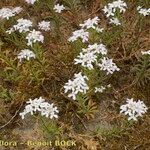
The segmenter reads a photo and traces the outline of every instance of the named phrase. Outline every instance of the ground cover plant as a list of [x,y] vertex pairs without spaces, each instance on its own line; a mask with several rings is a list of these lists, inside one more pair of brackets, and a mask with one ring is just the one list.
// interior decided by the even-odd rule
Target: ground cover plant
[[150,96],[150,45],[149,30],[150,0],[43,0],[0,0],[0,107],[0,149],[25,150],[93,150],[150,150],[150,120],[149,116]]

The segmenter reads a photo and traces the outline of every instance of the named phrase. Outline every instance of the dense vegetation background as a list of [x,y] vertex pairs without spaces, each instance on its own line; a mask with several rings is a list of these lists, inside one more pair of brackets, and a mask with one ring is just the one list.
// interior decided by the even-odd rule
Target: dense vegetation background
[[[128,8],[125,13],[120,16],[122,22],[121,26],[110,25],[105,15],[102,10],[105,5],[113,1],[105,0],[63,0],[59,1],[49,0],[43,0],[33,5],[29,5],[22,0],[0,0],[0,8],[7,7],[14,7],[19,6],[23,8],[23,11],[14,17],[16,19],[4,20],[0,20],[0,131],[0,140],[20,141],[19,142],[30,140],[41,141],[48,140],[52,141],[59,140],[76,140],[76,146],[70,147],[54,147],[54,149],[67,150],[142,150],[146,150],[150,149],[150,123],[149,112],[136,122],[127,120],[125,116],[120,114],[120,105],[124,104],[127,97],[143,100],[148,107],[150,106],[150,56],[142,56],[141,51],[149,50],[150,43],[149,32],[149,16],[143,16],[139,14],[136,9],[139,5],[148,9],[150,5],[150,0],[126,0]],[[73,31],[79,29],[79,25],[86,19],[97,16],[100,18],[100,26],[104,28],[103,34],[92,33],[91,41],[94,40],[97,42],[101,40],[107,47],[109,55],[115,62],[121,70],[106,78],[97,75],[97,70],[91,72],[90,84],[96,83],[111,84],[111,88],[103,93],[98,94],[92,93],[84,97],[85,103],[81,106],[78,102],[68,98],[64,91],[63,87],[68,80],[72,78],[75,73],[80,71],[81,67],[74,64],[74,59],[78,54],[82,46],[81,40],[72,44],[67,41]],[[32,20],[34,25],[41,20],[48,19],[51,23],[51,31],[47,32],[43,32],[45,39],[43,44],[34,45],[33,50],[36,49],[37,53],[37,59],[28,61],[19,62],[16,56],[26,45],[25,41],[22,35],[18,33],[13,36],[6,33],[6,30],[19,18],[24,18]],[[25,104],[28,99],[33,99],[42,96],[48,101],[55,104],[59,110],[59,118],[52,120],[37,115],[33,116],[29,116],[23,121],[18,113],[23,110]],[[44,150],[51,149],[46,147],[29,147],[19,144],[17,148],[0,147],[0,149],[4,149],[21,150],[25,149]],[[67,9],[58,14],[53,11],[54,4],[59,2],[64,5]]]

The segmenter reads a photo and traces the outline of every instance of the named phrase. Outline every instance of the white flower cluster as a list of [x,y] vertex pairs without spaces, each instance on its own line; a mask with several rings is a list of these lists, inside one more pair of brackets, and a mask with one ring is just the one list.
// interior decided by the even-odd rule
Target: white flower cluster
[[146,51],[141,51],[142,55],[150,55],[150,50]]
[[32,27],[32,22],[30,20],[21,18],[22,19],[18,19],[17,22],[17,24],[13,26],[13,27],[6,31],[7,33],[11,34],[13,32],[18,30],[20,33],[29,31],[30,29],[28,28]]
[[27,41],[28,40],[27,44],[28,46],[32,46],[34,44],[32,43],[41,42],[43,43],[44,41],[44,37],[41,33],[40,31],[37,31],[33,29],[34,30],[30,31],[26,37]]
[[40,112],[42,116],[44,116],[48,118],[49,116],[51,120],[53,118],[58,118],[58,115],[57,115],[59,111],[58,110],[56,106],[55,108],[53,103],[51,104],[50,104],[47,102],[44,101],[46,100],[41,97],[40,98],[35,98],[34,100],[30,99],[28,100],[30,101],[25,102],[28,104],[25,107],[24,111],[19,114],[22,118],[23,119],[24,119],[26,114],[30,113],[32,115],[37,112]]
[[113,61],[114,60],[107,58],[109,57],[104,57],[101,59],[101,63],[98,63],[98,67],[99,66],[101,70],[106,71],[107,71],[107,76],[109,74],[113,74],[115,70],[116,71],[119,71],[120,70]]
[[[118,71],[120,70],[112,60],[107,57],[103,56],[107,54],[107,51],[106,46],[101,43],[102,44],[98,44],[96,43],[92,45],[88,45],[88,47],[86,48],[82,48],[82,52],[78,55],[76,59],[74,59],[75,63],[76,64],[80,64],[84,67],[86,67],[91,70],[92,69],[94,68],[93,63],[94,63],[99,66],[100,66],[101,70],[107,71],[107,74],[113,74],[114,71]],[[66,94],[69,90],[72,93],[68,94],[68,97],[73,97],[74,100],[76,100],[76,95],[80,92],[86,93],[86,89],[87,91],[89,88],[86,82],[85,83],[85,79],[88,80],[87,76],[82,76],[81,72],[78,74],[73,75],[75,76],[73,81],[71,80],[67,81],[69,82],[65,84],[64,88]],[[99,87],[101,88],[96,87],[95,90],[95,92],[102,92],[107,88],[103,86]],[[101,63],[98,63],[97,57],[98,58],[97,54],[101,54],[102,55]],[[109,87],[110,87],[110,85],[106,86]]]
[[137,117],[140,117],[138,116],[142,117],[144,113],[145,114],[146,113],[148,109],[144,103],[144,102],[139,100],[136,102],[137,101],[133,101],[133,98],[129,99],[127,97],[127,101],[126,99],[127,104],[121,106],[120,109],[120,113],[124,113],[124,114],[129,116],[128,119],[128,120],[132,120],[132,119],[136,121],[137,121]]
[[93,18],[94,19],[89,18],[89,19],[84,21],[84,23],[79,25],[81,28],[81,29],[74,31],[72,36],[68,39],[69,42],[73,42],[77,40],[79,38],[81,38],[83,43],[87,42],[89,38],[89,32],[85,31],[88,29],[92,28],[96,30],[98,32],[102,32],[103,30],[103,28],[101,28],[97,27],[98,23],[99,20],[101,20],[97,17]]
[[141,7],[142,6],[138,6],[137,9],[138,12],[143,15],[146,16],[150,15],[150,8],[146,9]]
[[28,4],[32,4],[32,5],[38,0],[25,0]]
[[83,30],[85,29],[82,29],[74,31],[72,36],[68,39],[69,42],[73,42],[77,40],[79,38],[81,38],[83,43],[88,41],[89,35],[89,33],[85,31]]
[[0,20],[1,18],[4,19],[6,18],[7,20],[11,17],[15,16],[15,15],[20,13],[22,10],[22,8],[20,7],[16,7],[12,8],[4,8],[0,9]]
[[118,0],[111,3],[107,3],[109,4],[106,6],[104,6],[103,10],[107,17],[109,18],[110,16],[110,23],[112,23],[116,25],[121,25],[121,24],[118,19],[119,18],[115,17],[115,13],[117,10],[121,13],[124,13],[126,11],[127,5],[124,1],[120,0]]
[[[88,68],[90,70],[94,68],[94,64],[95,65],[99,66],[101,70],[107,71],[107,74],[113,74],[114,71],[118,71],[120,70],[112,60],[105,56],[106,54],[107,56],[107,50],[105,45],[101,43],[102,44],[98,44],[96,43],[91,45],[89,44],[87,48],[82,48],[82,52],[80,52],[78,56],[74,59],[74,63],[76,64],[80,64],[84,67]],[[81,29],[74,31],[72,36],[68,39],[68,41],[73,42],[77,40],[79,38],[81,38],[83,43],[88,41],[89,36],[89,32],[86,31],[86,30],[91,28],[93,29],[104,30],[97,27],[99,19],[100,18],[96,17],[92,19],[85,20],[84,23],[79,25],[81,28]],[[82,81],[84,81],[85,89],[87,89],[84,91],[81,87],[81,90],[75,90],[77,89],[76,87],[78,84],[77,79],[72,80],[69,80],[64,87],[65,88],[65,92],[66,94],[69,90],[73,91],[67,96],[69,97],[73,97],[74,101],[76,99],[76,95],[80,92],[86,93],[86,91],[89,88],[86,83],[82,78]],[[106,87],[102,87],[98,88],[96,86],[95,92],[102,92],[105,88]],[[123,11],[124,10],[121,6],[123,5],[118,5],[115,3],[113,3]],[[100,58],[102,59],[98,60],[100,56]],[[101,61],[101,63],[98,62]],[[77,75],[76,73],[75,76]],[[85,77],[88,79],[86,76]],[[83,86],[82,83],[81,85]],[[79,83],[81,83],[80,81]],[[81,76],[81,73],[80,74]]]
[[98,23],[100,20],[97,16],[92,19],[90,17],[89,19],[84,21],[84,23],[79,25],[82,29],[88,29],[92,28],[96,30],[98,32],[102,32],[103,30],[103,28],[98,28],[97,25],[98,27]]
[[[20,33],[24,32],[25,34],[27,31],[26,39],[28,40],[27,44],[28,46],[32,46],[34,44],[32,43],[41,42],[43,43],[44,41],[44,37],[40,31],[37,31],[33,29],[34,30],[30,31],[30,27],[34,26],[33,25],[33,24],[30,20],[21,18],[17,20],[17,24],[13,26],[13,27],[6,31],[6,33],[10,34],[15,31],[19,31]],[[35,54],[31,51],[27,49],[25,49],[21,51],[18,55],[18,59],[20,59],[20,61],[24,58],[28,60],[31,58],[35,58]],[[40,21],[38,25],[39,29],[47,31],[50,30],[50,22],[46,21]]]
[[21,18],[22,19],[19,19],[17,20],[18,24],[13,26],[14,28],[14,30],[18,30],[20,33],[29,31],[29,28],[32,27],[32,22],[30,20]]
[[35,55],[31,50],[27,49],[23,49],[25,50],[21,50],[21,51],[18,55],[17,57],[20,61],[21,63],[22,59],[24,59],[30,60],[30,58],[35,58]]
[[90,51],[92,52],[88,51],[86,53],[80,52],[80,53],[77,57],[75,60],[74,58],[75,64],[80,64],[84,67],[87,67],[89,69],[93,69],[93,63],[96,62],[97,58],[97,57],[94,52]]
[[54,5],[54,8],[53,8],[55,12],[60,13],[62,13],[60,12],[66,8],[62,5],[58,4]]
[[101,43],[99,44],[95,43],[91,45],[90,43],[88,46],[88,48],[84,49],[83,47],[82,51],[85,52],[89,51],[89,52],[93,51],[96,55],[97,54],[107,55],[107,50],[105,45]]
[[42,21],[38,23],[39,30],[40,29],[45,31],[49,31],[50,29],[50,22],[48,21]]
[[[21,18],[22,19],[18,19],[17,22],[17,24],[13,26],[13,27],[6,31],[6,33],[10,34],[15,31],[19,31],[20,33],[24,32],[28,32],[27,36],[26,37],[26,38],[28,41],[27,45],[29,46],[33,46],[31,45],[36,42],[42,42],[43,44],[44,38],[44,37],[40,31],[35,31],[35,30],[34,28],[31,32],[30,29],[30,27],[34,26],[33,25],[33,24],[30,20]],[[50,22],[48,21],[44,21],[44,20],[38,23],[38,28],[42,30],[46,31],[50,30]]]
[[118,71],[120,70],[113,61],[114,60],[107,58],[109,57],[102,57],[100,60],[102,62],[98,63],[98,60],[99,62],[97,55],[98,57],[97,53],[98,54],[106,55],[107,54],[107,50],[105,45],[101,44],[98,44],[96,43],[92,45],[89,45],[87,49],[83,48],[79,55],[74,59],[75,63],[76,64],[80,64],[84,67],[86,67],[91,70],[94,66],[93,65],[94,63],[99,66],[101,70],[106,71],[107,71],[107,74],[112,74],[115,72],[113,71]]
[[106,88],[110,88],[112,86],[110,84],[106,86],[95,87],[95,93],[99,92],[102,93],[103,93],[104,90],[106,90]]
[[[25,33],[27,32],[26,38],[28,42],[27,43],[28,46],[32,46],[34,44],[32,43],[41,42],[43,43],[44,41],[44,37],[40,31],[37,31],[34,29],[30,31],[30,27],[34,26],[33,25],[33,24],[30,20],[21,18],[17,20],[17,24],[10,28],[10,29],[5,32],[9,34],[10,34],[15,31],[19,31],[20,33],[24,32]],[[21,62],[24,58],[28,60],[31,58],[35,58],[35,54],[31,51],[29,49],[25,49],[21,51],[18,55],[18,60],[19,58]],[[38,25],[39,29],[47,31],[50,30],[50,22],[48,21],[40,21]]]
[[118,0],[111,3],[108,3],[108,5],[104,7],[103,12],[104,10],[104,14],[105,12],[107,17],[115,16],[115,13],[117,9],[118,9],[120,13],[127,11],[126,10],[127,5],[124,1],[120,0]]
[[[18,19],[17,22],[17,24],[13,26],[13,27],[6,31],[6,33],[11,34],[13,32],[18,30],[20,33],[30,31],[30,27],[34,26],[33,25],[33,22],[32,24],[31,20],[20,18],[22,19]],[[46,31],[50,30],[50,22],[48,21],[44,21],[44,20],[38,23],[38,28],[42,30]]]
[[80,64],[84,67],[86,67],[91,70],[92,68],[93,70],[93,64],[97,62],[97,54],[98,54],[102,53],[100,54],[105,55],[107,54],[107,50],[105,46],[106,45],[100,44],[94,43],[96,44],[90,45],[89,44],[87,49],[83,48],[79,55],[78,55],[76,59],[74,59],[75,63],[76,64]]
[[112,18],[111,18],[109,23],[112,24],[114,24],[118,26],[119,25],[121,25],[120,20],[119,22],[118,18],[114,17]]
[[89,88],[86,82],[86,80],[88,80],[87,76],[82,76],[82,74],[80,71],[78,74],[74,74],[74,79],[72,80],[68,80],[68,81],[64,86],[65,92],[66,94],[69,90],[70,92],[68,95],[68,97],[72,97],[74,101],[75,99],[76,101],[76,95],[80,92],[85,94],[86,92]]

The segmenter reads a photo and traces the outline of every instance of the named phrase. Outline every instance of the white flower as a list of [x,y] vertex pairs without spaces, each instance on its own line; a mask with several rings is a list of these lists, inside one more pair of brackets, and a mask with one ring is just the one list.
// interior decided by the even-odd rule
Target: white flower
[[56,4],[53,9],[56,11],[54,12],[61,13],[61,11],[65,9],[66,8],[62,5],[58,4]]
[[93,28],[94,29],[99,33],[103,31],[105,29],[97,27],[98,23],[100,19],[97,17],[94,18],[93,19],[89,18],[89,19],[84,21],[84,23],[79,25],[82,29],[88,29]]
[[95,29],[98,33],[103,32],[104,28],[95,27]]
[[12,10],[13,13],[18,14],[23,10],[21,7],[14,7]]
[[0,9],[0,18],[5,19],[5,17],[8,21],[9,18],[14,16],[22,11],[22,8],[20,7],[16,7],[12,8],[4,8]]
[[25,102],[28,104],[25,107],[24,111],[20,113],[20,115],[22,118],[23,119],[24,119],[26,114],[30,113],[32,115],[37,112],[40,112],[42,116],[49,117],[50,117],[50,119],[54,118],[58,118],[58,115],[57,115],[59,112],[57,108],[57,107],[52,106],[55,104],[51,103],[53,104],[49,104],[48,102],[45,102],[45,98],[44,100],[41,96],[40,98],[35,98],[34,100],[30,99],[28,100],[30,101]]
[[5,32],[9,34],[10,34],[15,31],[13,27],[9,29]]
[[[120,0],[118,0],[111,3],[107,3],[109,4],[106,6],[104,6],[103,10],[106,15],[106,17],[110,18],[109,17],[114,17],[115,16],[115,12],[118,10],[121,14],[123,12],[124,13],[126,11],[127,5],[124,1]],[[121,25],[121,24],[118,19],[119,18],[113,18],[111,19],[110,19],[110,23],[116,24],[117,25]]]
[[110,88],[111,87],[110,83],[109,85],[97,87],[95,87],[95,93],[99,92],[102,93],[103,93],[104,90],[106,90],[106,88]]
[[138,6],[137,9],[139,13],[145,16],[146,16],[150,15],[150,8],[148,9],[143,8],[140,6]]
[[116,0],[118,1],[115,1],[111,3],[108,4],[109,7],[114,9],[113,10],[115,13],[116,9],[117,8],[118,8],[120,12],[125,12],[126,10],[127,5],[124,1],[120,0]]
[[142,55],[150,55],[150,50],[146,51],[141,51]]
[[89,18],[89,19],[84,21],[84,23],[79,25],[80,27],[88,29],[91,28],[95,29],[95,25],[98,25],[98,21],[101,20],[97,17],[93,18],[94,19]]
[[124,1],[120,0],[118,0],[111,3],[108,3],[108,5],[103,7],[105,8],[103,10],[107,17],[114,16],[117,8],[120,12],[121,14],[121,12],[125,12],[126,10],[127,5]]
[[82,76],[82,73],[81,72],[77,74],[74,74],[74,79],[72,80],[68,80],[68,81],[64,86],[65,92],[66,94],[69,90],[70,92],[68,95],[68,97],[72,97],[74,101],[75,99],[76,101],[76,95],[80,92],[85,94],[86,92],[89,88],[86,82],[86,80],[88,80],[87,76]]
[[23,120],[25,118],[26,112],[23,112],[19,113],[19,114]]
[[99,87],[95,87],[95,93],[99,92],[102,93],[106,88],[103,86]]
[[107,87],[110,88],[111,86],[111,84],[108,84]]
[[17,24],[13,26],[14,30],[18,30],[20,33],[29,31],[29,28],[32,27],[32,22],[30,20],[21,18],[22,19],[18,19],[17,21],[18,23]]
[[137,8],[138,12],[142,7],[140,6],[138,6]]
[[35,58],[35,54],[31,51],[28,49],[23,49],[25,50],[21,50],[21,51],[18,55],[17,57],[20,61],[21,63],[22,59],[24,59],[30,60],[30,58]]
[[141,116],[140,117],[144,116],[142,115],[146,113],[148,109],[144,103],[144,102],[139,100],[136,102],[137,101],[133,101],[133,98],[129,99],[127,97],[127,104],[120,106],[120,113],[124,113],[124,114],[129,116],[128,119],[128,120],[132,120],[132,119],[136,121],[137,121],[137,117]]
[[32,5],[38,0],[25,0],[28,4],[32,4]]
[[58,113],[59,112],[57,108],[57,107],[52,106],[55,104],[51,103],[53,104],[50,104],[46,102],[43,103],[39,106],[42,108],[41,111],[41,115],[47,117],[47,119],[50,115],[50,119],[54,118],[58,118],[57,112]]
[[92,52],[89,51],[85,53],[83,53],[81,52],[77,57],[75,60],[74,58],[75,64],[80,64],[84,67],[87,67],[89,69],[93,69],[93,63],[96,62],[97,58],[97,57],[94,52],[90,51]]
[[85,31],[83,30],[85,29],[82,29],[74,31],[72,36],[68,39],[69,42],[73,42],[77,40],[79,38],[81,38],[83,43],[87,41],[88,41],[89,35],[89,33]]
[[31,106],[33,111],[36,112],[37,111],[41,111],[41,107],[40,109],[39,105],[40,107],[45,100],[41,97],[39,99],[35,98],[34,100],[30,99],[28,99],[30,100],[25,103],[29,104],[26,106]]
[[104,6],[103,10],[107,17],[114,16],[113,8],[106,6]]
[[116,71],[119,71],[120,70],[113,61],[113,60],[106,57],[104,57],[101,59],[101,63],[98,64],[98,66],[99,66],[101,70],[107,71],[107,76],[109,74],[113,74],[115,70]]
[[110,18],[110,23],[113,24],[118,25],[116,26],[121,25],[120,21],[117,19],[119,18],[112,18],[111,20]]
[[107,50],[105,45],[101,43],[99,44],[95,43],[91,45],[88,45],[88,48],[84,49],[84,47],[82,50],[83,52],[92,51],[96,54],[100,54],[105,55],[107,54]]
[[89,69],[93,69],[93,63],[97,62],[97,54],[107,55],[105,54],[107,54],[107,50],[105,46],[106,45],[100,44],[94,43],[96,44],[91,45],[87,45],[89,46],[85,49],[86,48],[82,48],[82,51],[84,52],[80,52],[80,53],[77,57],[75,60],[74,58],[75,64],[80,64],[84,67],[87,67]]
[[48,21],[42,21],[38,23],[39,30],[40,29],[46,31],[50,30],[50,22]]
[[42,42],[43,44],[44,40],[44,36],[40,33],[42,32],[38,31],[32,30],[31,32],[30,30],[30,34],[29,32],[26,38],[28,41],[27,45],[30,46],[32,46],[32,44],[38,42]]
[[13,32],[18,30],[20,33],[29,31],[29,28],[32,27],[32,22],[29,20],[21,18],[22,19],[18,19],[17,21],[18,23],[8,30],[7,29],[6,33],[11,34]]

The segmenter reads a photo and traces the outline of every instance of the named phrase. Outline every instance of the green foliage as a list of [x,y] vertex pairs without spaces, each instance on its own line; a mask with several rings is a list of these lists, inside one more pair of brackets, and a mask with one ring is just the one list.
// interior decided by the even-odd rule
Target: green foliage
[[96,135],[103,136],[111,138],[111,137],[120,136],[123,132],[124,134],[124,130],[120,128],[114,126],[114,127],[109,128],[103,127],[96,128],[98,129],[95,131],[95,133]]
[[80,6],[79,3],[80,5],[80,0],[62,0],[62,3],[69,8],[70,8],[71,11],[76,11],[76,9]]
[[132,69],[133,72],[135,76],[137,85],[141,87],[143,87],[150,84],[150,57],[148,56],[143,56],[138,62]]
[[42,125],[43,130],[48,137],[53,140],[61,133],[61,131],[58,126],[56,122],[54,121],[50,121],[52,120],[46,119],[41,117]]
[[20,74],[18,70],[18,67],[16,63],[16,57],[15,59],[10,57],[11,53],[9,50],[5,50],[5,52],[1,51],[0,52],[0,59],[4,64],[5,62],[6,67],[3,69],[4,70],[0,72],[0,76],[4,78],[4,79],[9,81],[13,81],[15,82],[20,80],[21,78],[21,76],[19,76]]
[[88,97],[82,95],[78,95],[77,98],[79,106],[78,111],[79,114],[85,115],[87,119],[94,118],[94,114],[98,111],[97,106],[98,105],[94,102],[93,101],[92,99],[88,99]]
[[115,27],[117,26],[113,27],[113,28],[106,31],[100,36],[103,42],[104,43],[108,46],[109,46],[114,42],[115,42],[120,39],[120,37],[122,33],[122,28],[120,27]]
[[6,102],[8,102],[12,100],[13,94],[11,91],[12,90],[9,90],[3,87],[0,87],[0,99],[1,99]]

